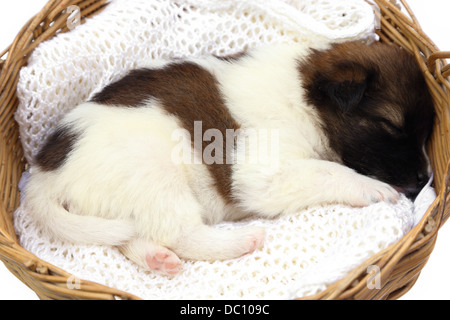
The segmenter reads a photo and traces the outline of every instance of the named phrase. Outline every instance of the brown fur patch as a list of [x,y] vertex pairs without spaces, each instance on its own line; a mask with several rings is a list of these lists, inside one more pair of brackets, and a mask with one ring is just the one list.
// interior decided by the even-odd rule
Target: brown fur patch
[[[369,46],[358,42],[347,42],[335,45],[329,50],[319,51],[313,50],[306,60],[301,62],[299,68],[302,74],[304,88],[308,89],[308,97],[312,101],[323,103],[323,98],[331,95],[338,100],[339,107],[349,108],[360,103],[365,93],[376,91],[380,93],[388,105],[397,102],[399,108],[388,106],[377,105],[370,111],[375,115],[379,116],[399,127],[404,124],[404,118],[403,101],[399,101],[404,94],[404,85],[407,81],[404,70],[413,70],[417,73],[418,69],[411,57],[406,51],[396,47],[379,43],[375,43]],[[309,90],[315,86],[318,90]],[[373,88],[368,88],[369,83]]]
[[72,149],[74,144],[78,138],[78,134],[71,132],[68,127],[58,127],[49,137],[43,146],[39,151],[34,160],[36,165],[38,165],[42,170],[46,171],[50,171],[58,169],[64,162],[68,155]]
[[[217,81],[211,73],[194,63],[184,62],[170,64],[160,69],[143,69],[135,70],[120,80],[108,86],[93,97],[92,101],[103,104],[110,105],[133,107],[144,105],[145,101],[150,98],[156,98],[162,105],[165,111],[177,117],[184,128],[190,132],[193,144],[194,134],[194,121],[202,121],[202,136],[207,129],[217,129],[221,131],[223,137],[226,137],[226,129],[239,129],[239,125],[230,114],[220,93]],[[207,166],[216,183],[216,187],[225,200],[231,201],[231,165],[226,163],[226,145],[224,142],[222,152],[223,164],[214,163]],[[210,142],[202,141],[202,150],[195,150],[201,153]]]

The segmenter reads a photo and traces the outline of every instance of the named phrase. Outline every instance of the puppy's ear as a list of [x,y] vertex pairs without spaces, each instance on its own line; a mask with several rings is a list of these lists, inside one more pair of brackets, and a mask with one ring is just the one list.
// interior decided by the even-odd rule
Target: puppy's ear
[[337,107],[345,113],[349,112],[359,104],[367,88],[370,76],[370,72],[361,65],[357,63],[346,61],[331,67],[331,69],[322,74],[319,89],[327,97],[333,106]]

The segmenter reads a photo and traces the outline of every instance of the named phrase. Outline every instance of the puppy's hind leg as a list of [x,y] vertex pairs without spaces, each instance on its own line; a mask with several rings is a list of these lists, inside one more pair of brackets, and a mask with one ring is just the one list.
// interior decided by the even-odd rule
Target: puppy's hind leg
[[182,235],[176,245],[172,248],[179,256],[187,259],[200,260],[223,260],[236,258],[252,252],[262,246],[265,238],[265,232],[264,228],[258,227],[247,227],[230,230],[220,229],[200,223],[193,225],[183,227]]
[[[265,229],[258,227],[248,227],[231,230],[223,230],[202,224],[198,224],[194,227],[186,228],[186,232],[182,233],[179,240],[173,249],[176,252],[183,258],[195,260],[218,260],[233,259],[254,251],[262,246],[265,238]],[[141,266],[147,269],[157,271],[169,275],[174,275],[181,271],[182,267],[181,261],[175,253],[167,248],[157,244],[150,240],[145,240],[141,238],[137,238],[124,245],[119,248],[122,253],[131,260]]]

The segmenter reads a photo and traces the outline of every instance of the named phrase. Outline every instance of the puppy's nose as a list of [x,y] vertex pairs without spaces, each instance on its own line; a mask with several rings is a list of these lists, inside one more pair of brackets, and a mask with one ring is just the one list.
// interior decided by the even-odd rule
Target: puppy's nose
[[430,178],[428,172],[422,171],[418,171],[417,174],[416,180],[416,184],[412,186],[404,188],[405,192],[405,194],[410,200],[414,201],[417,196],[420,192],[425,186],[428,182],[429,178]]
[[429,179],[429,174],[427,172],[423,171],[418,171],[417,174],[417,187],[420,189],[422,189],[427,183]]

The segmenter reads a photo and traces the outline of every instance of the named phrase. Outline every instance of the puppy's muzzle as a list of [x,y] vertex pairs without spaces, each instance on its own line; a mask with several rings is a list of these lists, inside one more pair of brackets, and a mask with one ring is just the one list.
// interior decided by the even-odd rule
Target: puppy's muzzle
[[423,171],[419,171],[418,173],[417,171],[416,181],[415,183],[404,187],[394,186],[395,189],[399,192],[403,193],[408,198],[412,201],[414,201],[422,189],[425,187],[429,180],[431,176],[428,172]]

